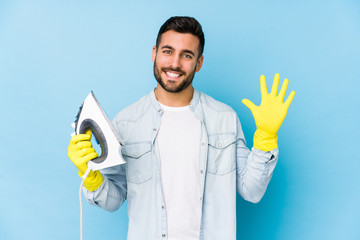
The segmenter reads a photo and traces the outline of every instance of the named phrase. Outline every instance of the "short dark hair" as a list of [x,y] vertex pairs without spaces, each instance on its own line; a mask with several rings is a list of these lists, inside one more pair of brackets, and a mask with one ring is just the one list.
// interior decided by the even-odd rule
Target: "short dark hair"
[[202,54],[204,49],[205,41],[204,32],[203,34],[202,28],[200,24],[196,19],[192,17],[182,16],[175,16],[170,18],[161,26],[157,36],[156,43],[156,48],[158,48],[161,41],[161,38],[162,34],[170,30],[173,30],[180,33],[189,33],[194,35],[198,37],[199,41],[199,45],[198,49],[199,53],[199,58]]

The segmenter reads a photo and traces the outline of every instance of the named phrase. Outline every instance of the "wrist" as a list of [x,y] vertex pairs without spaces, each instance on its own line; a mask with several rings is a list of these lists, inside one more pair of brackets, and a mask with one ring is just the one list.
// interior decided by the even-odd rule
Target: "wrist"
[[277,148],[278,147],[277,142],[277,138],[278,140],[277,134],[270,134],[265,131],[261,130],[262,129],[258,129],[255,131],[254,138],[254,148],[264,151],[270,151]]
[[[90,171],[89,175],[87,177],[84,182],[84,186],[87,190],[91,191],[95,191],[96,190],[102,185],[103,181],[103,177],[99,170],[95,170],[97,171]],[[79,175],[80,177],[83,175],[79,170]]]

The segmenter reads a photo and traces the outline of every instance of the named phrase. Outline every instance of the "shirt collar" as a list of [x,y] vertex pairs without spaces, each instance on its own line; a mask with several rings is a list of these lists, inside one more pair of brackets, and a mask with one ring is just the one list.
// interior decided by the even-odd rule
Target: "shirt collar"
[[[190,103],[189,108],[190,110],[194,112],[196,109],[199,103],[200,97],[200,92],[195,89],[194,90],[193,97]],[[151,91],[149,95],[152,105],[157,112],[162,112],[162,109],[159,103],[156,98],[155,94],[154,90]]]

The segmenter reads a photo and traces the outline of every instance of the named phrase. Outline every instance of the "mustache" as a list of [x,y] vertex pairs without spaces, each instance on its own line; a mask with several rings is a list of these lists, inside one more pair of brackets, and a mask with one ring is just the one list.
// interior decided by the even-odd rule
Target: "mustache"
[[179,68],[164,67],[160,69],[163,71],[173,71],[178,72],[182,75],[186,75],[184,74],[186,73]]

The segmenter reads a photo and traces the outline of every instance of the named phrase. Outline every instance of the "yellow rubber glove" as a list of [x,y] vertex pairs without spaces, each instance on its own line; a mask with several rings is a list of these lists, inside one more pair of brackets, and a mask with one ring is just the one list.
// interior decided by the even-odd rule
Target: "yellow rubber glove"
[[254,148],[265,151],[269,151],[277,148],[277,132],[285,118],[289,107],[295,95],[294,91],[291,92],[289,96],[285,102],[283,102],[288,84],[288,79],[285,79],[279,93],[277,96],[280,77],[281,76],[277,73],[274,78],[272,89],[270,94],[268,93],[266,83],[265,76],[261,75],[260,79],[260,83],[261,97],[262,97],[260,106],[257,106],[248,99],[243,99],[242,102],[245,105],[250,109],[252,113],[256,123],[257,129],[254,135]]
[[[89,130],[84,134],[79,134],[72,137],[69,144],[68,149],[68,156],[78,169],[81,178],[88,168],[87,163],[98,156],[91,144],[91,130]],[[90,191],[94,191],[100,187],[103,181],[103,178],[100,172],[98,171],[91,171],[87,177],[84,182],[84,187]]]

